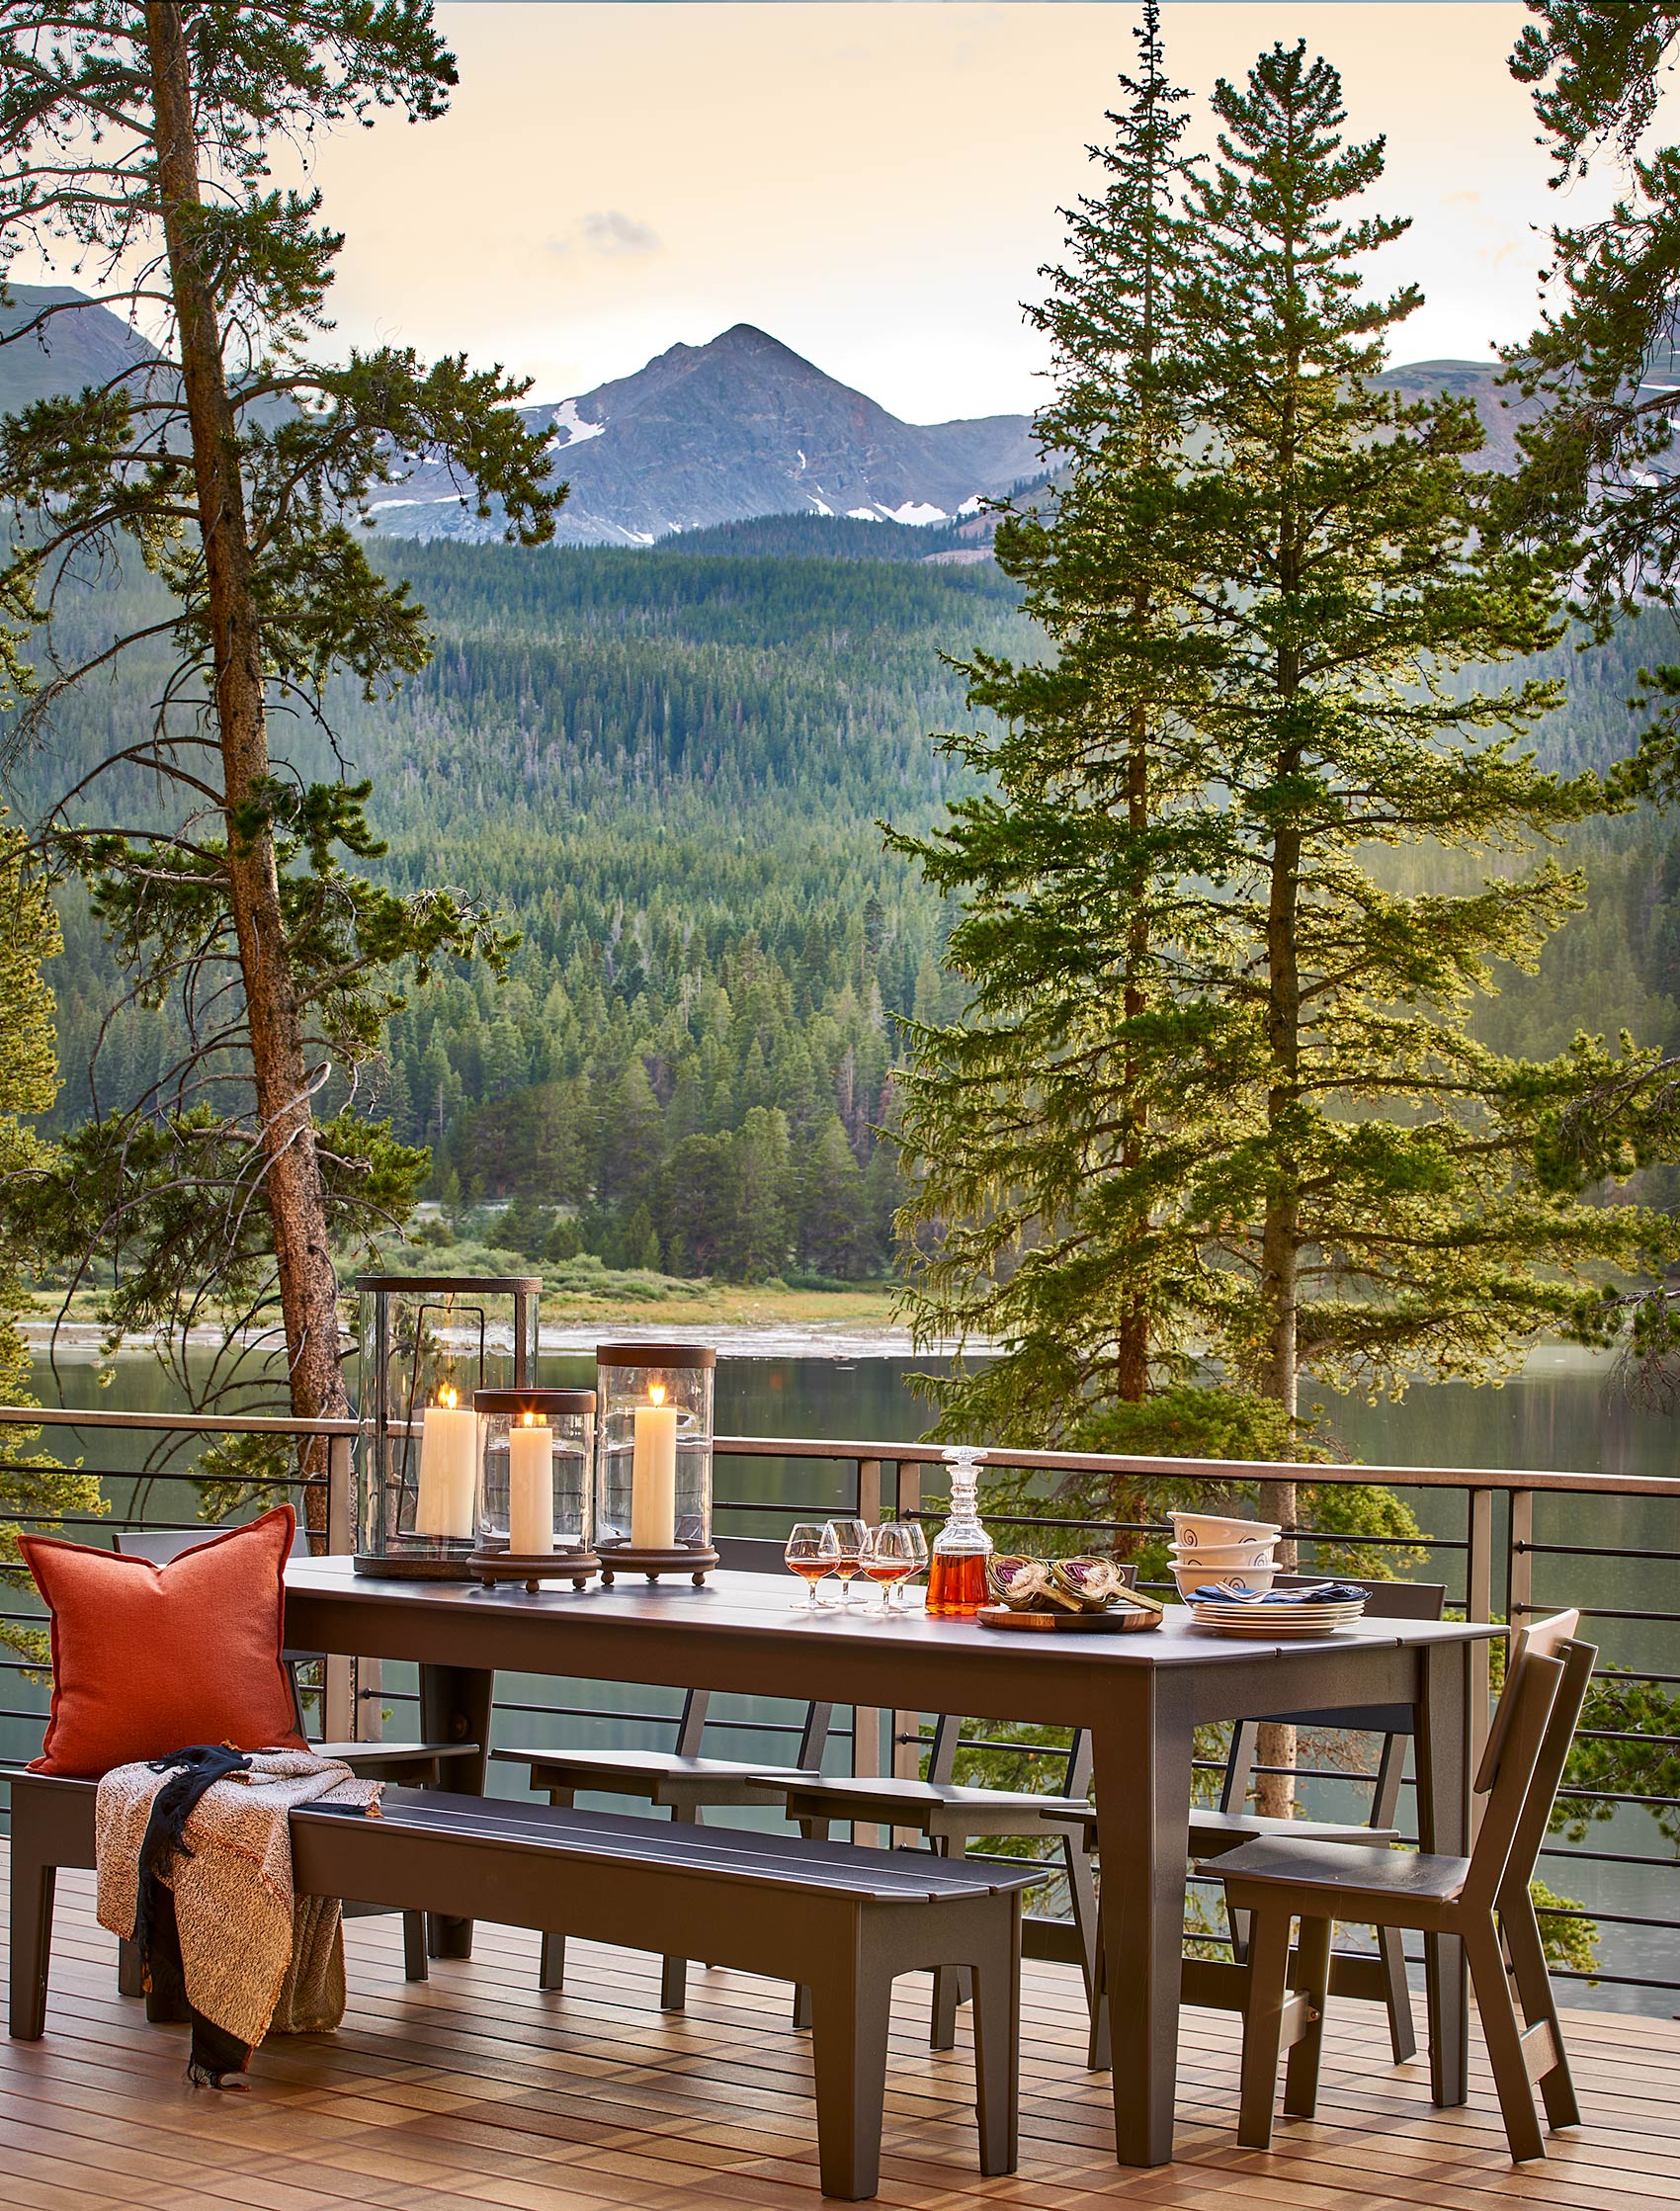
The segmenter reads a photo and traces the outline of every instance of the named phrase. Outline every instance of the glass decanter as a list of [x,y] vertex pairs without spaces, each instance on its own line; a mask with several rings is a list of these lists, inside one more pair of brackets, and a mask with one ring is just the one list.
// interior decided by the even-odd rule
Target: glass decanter
[[930,1615],[970,1619],[988,1599],[985,1565],[995,1546],[979,1519],[977,1496],[978,1467],[987,1455],[985,1451],[960,1445],[942,1453],[951,1471],[950,1514],[932,1544],[926,1609]]

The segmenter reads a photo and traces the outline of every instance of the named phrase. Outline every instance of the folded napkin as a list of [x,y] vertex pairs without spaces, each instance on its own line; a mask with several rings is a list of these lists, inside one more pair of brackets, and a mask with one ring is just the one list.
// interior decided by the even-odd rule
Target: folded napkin
[[1278,1606],[1297,1606],[1308,1604],[1365,1602],[1368,1592],[1361,1586],[1333,1581],[1304,1588],[1258,1592],[1223,1584],[1207,1585],[1194,1590],[1191,1601],[1237,1602]]

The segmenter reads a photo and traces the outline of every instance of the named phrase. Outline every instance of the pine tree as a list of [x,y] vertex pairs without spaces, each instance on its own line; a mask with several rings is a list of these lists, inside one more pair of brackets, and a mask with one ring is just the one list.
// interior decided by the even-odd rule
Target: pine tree
[[[366,819],[367,785],[316,779],[279,745],[288,715],[314,728],[332,676],[348,673],[370,698],[426,663],[423,609],[369,562],[356,525],[404,453],[423,451],[454,466],[485,516],[499,494],[511,532],[534,544],[553,533],[546,458],[509,403],[523,389],[503,376],[387,347],[317,365],[339,236],[319,222],[319,194],[275,189],[269,157],[276,144],[395,106],[416,122],[441,114],[456,72],[422,0],[378,0],[350,9],[307,0],[251,8],[77,0],[7,8],[0,30],[0,277],[24,254],[102,272],[102,303],[163,322],[162,350],[97,388],[39,401],[0,424],[0,496],[16,518],[0,591],[21,685],[27,639],[46,670],[11,740],[27,747],[83,683],[139,643],[166,638],[172,657],[151,713],[52,809],[49,844],[92,885],[95,909],[139,1005],[184,1009],[182,1053],[138,1105],[86,1136],[51,1209],[68,1245],[77,1198],[93,1202],[95,1239],[124,1260],[112,1322],[182,1329],[211,1301],[251,1331],[272,1296],[285,1336],[292,1411],[309,1418],[344,1411],[333,1242],[403,1213],[427,1162],[360,1119],[321,1128],[313,1104],[331,1074],[372,1059],[402,996],[394,972],[454,956],[505,959],[507,937],[475,902],[446,891],[377,889],[355,870],[382,850]],[[170,611],[80,654],[56,624],[87,580],[119,576],[126,558],[164,587]],[[4,341],[35,345],[79,301],[49,293]]]
[[1176,1016],[1162,998],[1157,923],[1176,894],[1177,855],[1158,839],[1161,723],[1198,673],[1180,652],[1178,552],[1157,522],[1170,509],[1186,411],[1167,370],[1189,242],[1183,215],[1185,94],[1165,77],[1157,7],[1150,0],[1111,147],[1091,150],[1108,174],[1106,191],[1066,212],[1071,265],[1050,271],[1051,298],[1033,316],[1054,346],[1058,394],[1036,424],[1047,460],[1067,469],[1046,511],[1019,511],[999,525],[996,556],[1058,650],[1050,665],[980,656],[967,664],[970,704],[995,719],[944,742],[991,786],[929,839],[898,838],[938,888],[964,900],[947,958],[973,990],[969,1021],[915,1027],[913,1063],[902,1084],[901,1146],[917,1186],[900,1223],[919,1250],[911,1311],[924,1338],[990,1338],[1002,1350],[942,1388],[943,1427],[1034,1442],[1081,1438],[1095,1403],[1145,1397],[1153,1359],[1171,1356],[1177,1279],[1192,1267],[1143,1188],[1143,1159],[1186,1138],[1172,1103]]
[[[51,1108],[56,1090],[52,999],[41,969],[60,948],[59,924],[39,878],[27,870],[26,839],[13,828],[0,829],[0,999],[7,1012],[0,1030],[0,1402],[30,1405],[31,1355],[17,1320],[31,1303],[27,1279],[35,1261],[39,1187],[55,1169],[54,1155],[26,1120]],[[23,1587],[31,1582],[17,1543],[21,1532],[49,1532],[61,1513],[103,1511],[98,1479],[27,1451],[33,1431],[9,1426],[0,1467],[0,1582]],[[0,1643],[40,1662],[48,1656],[43,1632],[0,1618]]]
[[[1401,1389],[1409,1377],[1496,1373],[1547,1323],[1581,1318],[1598,1262],[1636,1268],[1672,1244],[1672,1230],[1627,1207],[1585,1205],[1531,1171],[1545,1124],[1613,1063],[1588,1041],[1544,1066],[1504,1062],[1470,1038],[1469,1014],[1496,960],[1527,966],[1579,900],[1579,882],[1533,854],[1603,802],[1598,785],[1541,775],[1520,740],[1555,691],[1447,678],[1543,647],[1558,631],[1545,566],[1484,545],[1474,410],[1449,397],[1409,405],[1376,384],[1387,333],[1420,302],[1365,297],[1360,265],[1405,225],[1348,210],[1382,173],[1381,146],[1344,146],[1339,79],[1301,46],[1262,54],[1243,87],[1218,87],[1218,158],[1196,171],[1154,356],[1102,398],[1115,428],[1073,421],[1073,482],[1051,515],[1004,533],[1059,649],[1045,670],[977,666],[975,700],[1014,718],[1004,731],[951,740],[997,785],[919,851],[933,880],[966,898],[951,950],[973,989],[974,1028],[922,1034],[904,1094],[907,1147],[925,1178],[905,1217],[923,1238],[916,1318],[927,1332],[994,1327],[1005,1354],[944,1393],[944,1422],[1011,1440],[1115,1432],[1126,1320],[1146,1311],[1154,1374],[1172,1381],[1171,1351],[1207,1350],[1296,1437],[1303,1371],[1338,1388]],[[1144,805],[1130,806],[1130,714],[1146,730]],[[1467,864],[1485,879],[1463,893],[1420,888]],[[1138,416],[1171,425],[1170,441],[1138,451]],[[1262,1500],[1288,1521],[1300,1500],[1275,1483]],[[1177,1390],[1169,1411],[1183,1451],[1190,1407]]]

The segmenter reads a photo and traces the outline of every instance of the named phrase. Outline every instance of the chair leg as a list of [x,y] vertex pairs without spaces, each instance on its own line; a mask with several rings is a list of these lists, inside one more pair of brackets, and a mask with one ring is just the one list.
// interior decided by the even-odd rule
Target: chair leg
[[1377,1931],[1379,1961],[1386,1987],[1386,2001],[1393,2060],[1397,2066],[1417,2056],[1417,2043],[1405,1964],[1402,1929],[1381,1926]]
[[1087,2067],[1093,2071],[1108,2071],[1112,2063],[1110,2012],[1107,1986],[1107,1967],[1099,1897],[1096,1926],[1096,1951],[1094,1985],[1091,2002],[1091,2020],[1087,2051]]
[[865,1922],[854,1969],[842,1969],[812,1987],[812,2045],[821,2195],[850,2201],[873,2197],[878,2191],[888,2045],[891,1976],[886,1931]]
[[[564,1935],[543,1930],[541,1937],[538,1988],[543,1993],[557,1993],[563,1990],[566,1952]],[[573,1809],[575,1804],[575,1790],[568,1788],[550,1788],[547,1793],[549,1805],[557,1809]]]
[[1546,2150],[1525,2062],[1521,2025],[1517,2016],[1503,1951],[1491,1914],[1465,1925],[1464,1938],[1470,1979],[1512,2156],[1518,2162],[1545,2158]]
[[1240,2100],[1237,2139],[1242,2147],[1265,2151],[1271,2144],[1284,2007],[1287,1999],[1291,1913],[1287,1906],[1273,1904],[1250,1911],[1247,1946],[1247,1994],[1243,2016]]
[[1580,2114],[1532,1898],[1525,1887],[1499,1906],[1500,1922],[1525,2021],[1531,2027],[1544,2023],[1550,2030],[1555,2058],[1550,2070],[1539,2077],[1538,2085],[1550,2126],[1556,2127],[1580,2124]]
[[419,1911],[404,1911],[401,1915],[402,1920],[405,1981],[412,1983],[424,1982],[430,1977],[426,1933],[426,1914]]
[[[659,2006],[663,2011],[682,2011],[686,2005],[687,1958],[667,1954],[662,1958]],[[672,1809],[673,1825],[701,1825],[699,1807],[678,1805]]]
[[1307,2118],[1314,2116],[1334,1929],[1329,1919],[1304,1919],[1301,1921],[1296,1985],[1305,2008],[1305,2022],[1289,2051],[1285,2073],[1283,2108],[1288,2116]]
[[43,2035],[54,1903],[56,1866],[33,1861],[19,1850],[15,1817],[11,1867],[9,2034],[13,2039],[33,2041]]
[[[972,1998],[972,1974],[966,1966],[943,1966],[935,1969],[930,2029],[930,2048],[948,2051],[956,2046],[956,2018],[958,2007]],[[935,1846],[940,1854],[948,1858],[963,1858],[966,1853],[966,1839],[959,1835],[939,1838]]]
[[126,1998],[138,1998],[144,1996],[144,1959],[139,1944],[127,1938],[119,1938],[117,1986],[119,1994]]
[[1096,1893],[1090,1857],[1076,1836],[1070,1834],[1063,1838],[1063,1853],[1074,1930],[1080,1949],[1080,1961],[1091,2030],[1088,2046],[1088,2063],[1095,2067],[1096,2026],[1099,1995],[1100,1931]]
[[972,1971],[975,2081],[980,2171],[984,2176],[1015,2172],[1020,2162],[1018,2129],[1021,1943],[1019,1900],[1009,1910],[1007,1925],[981,1952]]

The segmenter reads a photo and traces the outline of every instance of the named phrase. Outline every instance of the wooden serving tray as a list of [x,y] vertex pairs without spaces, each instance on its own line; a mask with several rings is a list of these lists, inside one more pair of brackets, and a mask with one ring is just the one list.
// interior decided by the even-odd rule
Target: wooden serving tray
[[1141,1632],[1158,1628],[1164,1615],[1154,1611],[1145,1612],[1123,1606],[1096,1612],[1081,1612],[1013,1610],[1003,1605],[981,1606],[975,1614],[977,1624],[986,1628],[1021,1632],[1075,1633],[1108,1632]]

